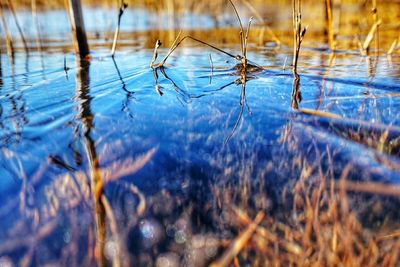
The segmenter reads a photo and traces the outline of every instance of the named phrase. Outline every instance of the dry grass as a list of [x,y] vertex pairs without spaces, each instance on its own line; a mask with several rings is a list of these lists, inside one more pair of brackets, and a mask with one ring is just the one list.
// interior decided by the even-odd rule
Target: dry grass
[[[311,161],[312,156],[296,152],[291,165],[295,173],[299,173],[299,177],[286,184],[275,202],[281,203],[275,212],[262,211],[267,214],[261,222],[250,219],[251,214],[255,214],[256,210],[248,205],[250,199],[264,198],[269,193],[257,191],[256,187],[241,196],[243,201],[238,202],[236,197],[237,193],[234,188],[214,189],[218,193],[215,197],[221,201],[220,207],[229,207],[231,225],[236,229],[240,229],[238,237],[230,242],[229,246],[218,261],[216,266],[229,266],[229,262],[236,260],[240,265],[250,264],[257,266],[397,266],[399,262],[400,242],[398,238],[398,225],[385,215],[382,225],[371,227],[371,223],[366,217],[374,218],[386,214],[385,209],[395,209],[396,204],[392,204],[382,196],[391,196],[397,198],[400,191],[400,187],[393,185],[387,185],[380,183],[349,180],[353,166],[348,165],[342,169],[341,173],[335,174],[332,158],[332,150],[320,151],[316,148],[313,153],[316,158]],[[284,141],[292,150],[297,151],[297,143],[290,131],[282,137]],[[241,237],[255,228],[250,239]],[[321,166],[324,157],[331,164],[326,167]],[[240,252],[234,249],[241,248]]]

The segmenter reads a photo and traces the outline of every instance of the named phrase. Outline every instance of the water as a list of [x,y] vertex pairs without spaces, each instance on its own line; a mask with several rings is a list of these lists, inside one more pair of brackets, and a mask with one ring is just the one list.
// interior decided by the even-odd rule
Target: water
[[[244,85],[235,61],[213,50],[191,46],[177,49],[164,68],[153,70],[148,67],[152,56],[151,48],[125,47],[118,50],[114,61],[104,45],[93,49],[91,61],[84,64],[76,63],[74,54],[49,48],[41,52],[16,52],[14,62],[5,54],[1,54],[2,72],[0,87],[0,142],[1,146],[0,185],[0,241],[0,263],[19,265],[24,260],[33,265],[57,262],[62,265],[95,265],[94,259],[112,262],[118,255],[130,263],[148,264],[177,263],[198,264],[192,259],[198,257],[200,266],[220,255],[220,240],[233,239],[236,231],[229,227],[219,191],[233,192],[232,205],[241,206],[244,201],[250,209],[267,211],[272,216],[286,205],[279,199],[284,186],[299,177],[301,170],[294,166],[298,155],[311,162],[319,161],[323,169],[331,167],[335,177],[340,177],[342,169],[349,164],[353,167],[349,179],[384,182],[397,185],[400,181],[400,168],[398,136],[400,129],[398,96],[400,87],[399,56],[371,58],[362,57],[355,51],[339,51],[331,67],[329,63],[329,52],[305,47],[302,51],[299,71],[301,99],[297,99],[299,108],[318,110],[339,115],[340,119],[309,115],[293,108],[293,77],[289,66],[291,47],[262,47],[252,44],[248,58],[264,68],[250,72]],[[104,181],[104,195],[113,212],[113,218],[102,200],[93,201],[98,177]],[[241,48],[234,43],[220,46],[236,55]],[[388,128],[388,137],[383,149],[379,147],[379,140]],[[103,252],[104,258],[93,256],[95,246]],[[148,26],[132,23],[135,30],[146,30]],[[96,32],[94,21],[89,19],[89,32]],[[200,16],[199,20],[206,19],[205,27],[212,27],[210,20]],[[200,242],[205,251],[192,248]],[[48,16],[58,16],[56,11]],[[159,54],[167,54],[164,48]]]

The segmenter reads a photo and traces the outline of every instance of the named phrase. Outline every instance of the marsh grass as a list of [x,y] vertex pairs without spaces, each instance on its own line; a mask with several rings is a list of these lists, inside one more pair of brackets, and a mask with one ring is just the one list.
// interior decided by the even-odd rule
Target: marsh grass
[[[350,179],[355,176],[350,163],[337,173],[338,168],[334,163],[335,151],[327,147],[321,150],[311,143],[313,150],[305,149],[312,152],[302,152],[301,142],[292,132],[293,123],[289,122],[282,131],[283,145],[293,152],[293,158],[286,158],[283,162],[278,152],[273,161],[264,167],[268,179],[274,180],[274,189],[268,190],[268,184],[262,186],[250,178],[243,176],[235,183],[227,177],[213,186],[214,198],[225,215],[226,221],[233,231],[237,231],[236,236],[222,245],[224,252],[212,262],[212,266],[240,266],[244,265],[277,266],[374,266],[378,265],[395,266],[398,262],[399,245],[397,224],[383,223],[376,226],[373,222],[382,215],[386,223],[391,221],[385,210],[394,208],[398,202],[399,186]],[[233,169],[239,173],[245,173],[244,169],[252,166],[234,166]],[[391,196],[392,200],[387,200],[384,196]],[[275,172],[269,164],[274,164]],[[323,165],[324,160],[329,165]],[[278,177],[274,176],[276,170]]]
[[[180,31],[169,49],[165,57],[158,64],[154,64],[158,55],[157,51],[161,44],[161,42],[157,39],[150,67],[155,68],[164,67],[165,64],[170,55],[187,39],[190,39],[196,42],[204,45],[209,47],[230,57],[238,61],[241,65],[243,70],[246,71],[248,66],[247,52],[250,29],[253,17],[250,18],[245,32],[241,19],[235,5],[231,0],[228,0],[234,11],[240,28],[239,33],[240,45],[241,51],[241,55],[234,55],[216,46],[189,35],[185,35],[184,37],[180,38],[182,32]],[[256,67],[253,64],[252,67]]]

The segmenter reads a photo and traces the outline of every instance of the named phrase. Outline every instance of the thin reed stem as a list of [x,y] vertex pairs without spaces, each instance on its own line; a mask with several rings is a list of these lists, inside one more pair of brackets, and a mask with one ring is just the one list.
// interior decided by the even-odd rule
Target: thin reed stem
[[213,55],[209,54],[209,59],[211,72],[209,80],[209,84],[211,84],[213,75],[214,67],[213,63],[212,56]]
[[153,68],[154,66],[154,64],[158,56],[158,50],[159,48],[162,44],[160,40],[157,40],[155,46],[151,62],[150,64],[150,68]]
[[377,1],[376,0],[372,0],[372,10],[374,23],[377,24],[377,28],[375,34],[375,49],[376,57],[380,56],[379,55],[379,24],[376,23],[379,21],[377,5]]
[[3,11],[4,7],[2,3],[2,1],[0,1],[0,15],[2,22],[2,26],[3,32],[5,36],[7,48],[7,52],[10,57],[13,58],[14,56],[14,49],[12,37],[9,30],[7,21],[4,15]]
[[114,36],[113,43],[111,51],[111,56],[114,57],[117,44],[117,42],[120,30],[121,19],[125,10],[128,6],[124,1],[125,0],[122,0],[121,3],[119,10],[119,12],[117,26]]
[[233,8],[239,23],[240,27],[240,31],[239,36],[240,34],[241,51],[242,56],[243,56],[245,52],[244,49],[245,49],[244,44],[244,30],[243,25],[238,12],[232,0],[229,0],[230,3]]
[[202,44],[210,47],[228,56],[237,60],[241,60],[242,57],[238,55],[236,56],[225,51],[215,46],[210,44],[191,36],[187,35],[188,36],[184,36],[180,41],[176,42],[174,42],[169,51],[165,57],[156,67],[160,67],[164,65],[166,61],[169,57],[182,42],[187,39],[190,39],[194,41],[198,42]]
[[301,0],[297,0],[296,4],[296,0],[293,0],[292,19],[293,17],[293,43],[294,41],[293,50],[293,66],[292,70],[295,77],[298,78],[297,69],[298,60],[301,44],[303,40],[304,36],[306,32],[306,28],[302,28],[302,20],[301,15],[302,17],[301,4]]
[[22,30],[18,21],[18,20],[14,6],[12,1],[10,0],[6,1],[14,19],[16,26],[22,40],[24,48],[27,54],[29,52],[28,50],[28,46]]
[[251,25],[253,18],[252,16],[249,20],[248,25],[246,31],[246,33],[244,43],[244,52],[243,57],[246,58],[247,58],[247,47],[249,34]]
[[327,27],[329,44],[331,51],[334,52],[336,48],[335,39],[334,41],[333,22],[333,17],[332,0],[327,0],[325,1],[326,9]]

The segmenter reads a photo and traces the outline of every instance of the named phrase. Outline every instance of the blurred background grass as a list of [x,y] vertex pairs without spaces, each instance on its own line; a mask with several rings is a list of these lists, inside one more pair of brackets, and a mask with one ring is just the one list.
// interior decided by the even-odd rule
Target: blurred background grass
[[[207,30],[190,28],[187,32],[205,41],[216,43],[231,44],[238,43],[238,34],[231,29],[239,27],[232,8],[227,0],[210,1],[200,0],[134,0],[125,0],[129,9],[145,9],[149,11],[162,14],[170,18],[168,22],[162,29],[153,24],[147,32],[144,47],[152,48],[156,39],[162,39],[165,46],[172,44],[178,31],[184,26],[177,22],[181,14],[203,14],[211,18],[215,27]],[[256,17],[249,37],[251,42],[261,45],[278,40],[283,44],[291,45],[292,39],[292,0],[235,0],[234,2],[245,23],[252,16]],[[374,22],[372,11],[374,1],[338,0],[333,0],[333,30],[338,49],[358,49],[360,44],[364,41]],[[328,42],[328,33],[326,5],[326,0],[309,0],[303,1],[302,16],[302,24],[307,27],[307,35],[304,42],[304,46],[317,47]],[[400,0],[395,0],[377,2],[378,18],[382,20],[379,30],[379,39],[380,49],[387,51],[395,40],[400,40]],[[85,8],[104,8],[109,14],[105,17],[99,17],[98,20],[107,20],[110,25],[115,24],[121,0],[81,0]],[[65,4],[64,0],[45,1],[41,0],[17,0],[12,2],[17,10],[31,10],[33,1],[36,1],[37,11],[46,11],[54,9],[65,9]],[[122,32],[122,36],[128,38],[135,38],[140,31],[133,29],[129,32]],[[103,33],[107,40],[112,38],[113,26],[108,33]],[[96,32],[90,38],[95,38],[100,34]],[[114,14],[115,11],[115,19],[110,19],[110,14]],[[124,24],[124,17],[121,23]]]

